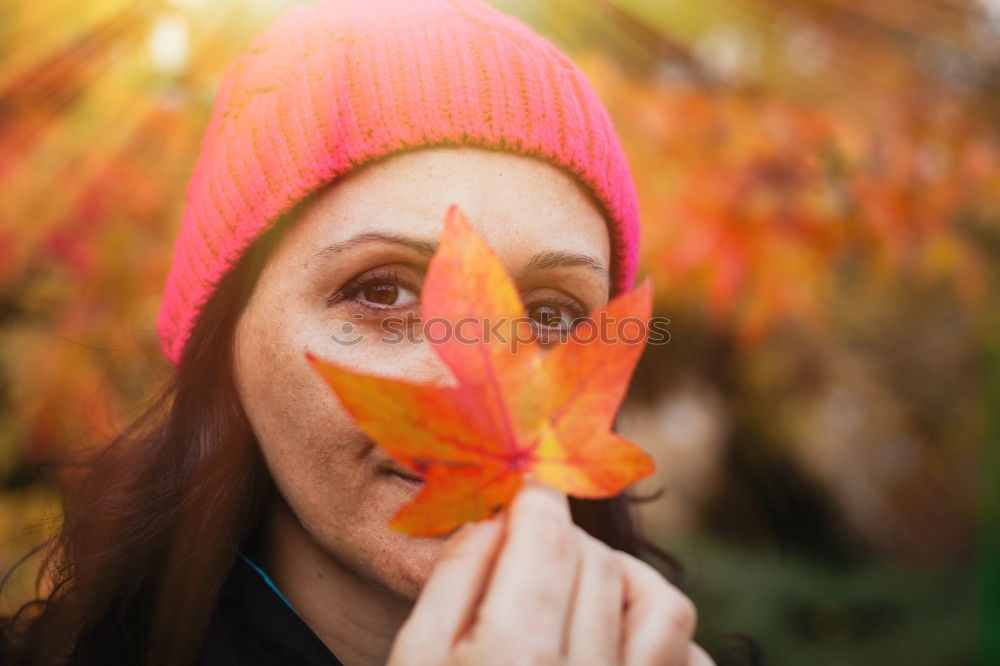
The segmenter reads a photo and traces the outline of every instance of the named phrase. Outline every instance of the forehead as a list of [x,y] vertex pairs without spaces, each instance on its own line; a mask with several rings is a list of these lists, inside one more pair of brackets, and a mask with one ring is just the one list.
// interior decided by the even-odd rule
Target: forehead
[[457,204],[476,230],[506,262],[513,264],[542,252],[570,252],[593,256],[609,269],[610,242],[606,224],[597,203],[571,175],[539,158],[463,146],[427,148],[396,154],[351,173],[318,195],[303,211],[300,220],[290,231],[295,253],[342,242],[359,233],[402,233],[434,242],[439,237],[448,205]]

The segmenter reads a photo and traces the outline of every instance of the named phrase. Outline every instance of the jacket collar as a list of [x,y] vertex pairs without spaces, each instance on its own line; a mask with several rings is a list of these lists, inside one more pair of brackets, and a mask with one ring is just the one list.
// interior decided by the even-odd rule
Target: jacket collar
[[225,582],[215,609],[198,666],[343,666],[294,610],[267,575],[254,561],[251,554],[240,553],[235,559],[232,569]]

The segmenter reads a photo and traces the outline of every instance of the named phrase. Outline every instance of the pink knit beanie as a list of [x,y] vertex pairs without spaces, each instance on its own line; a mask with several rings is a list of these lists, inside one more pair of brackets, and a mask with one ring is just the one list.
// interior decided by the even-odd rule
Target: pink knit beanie
[[636,196],[629,169],[609,117],[586,78],[568,58],[526,25],[474,0],[320,0],[314,5],[292,8],[255,39],[226,69],[186,196],[185,205],[157,324],[164,353],[178,364],[202,308],[249,247],[287,211],[312,192],[362,164],[411,147],[466,144],[536,156],[562,167],[577,177],[603,207],[612,243],[613,292],[630,289],[637,264],[638,216]]

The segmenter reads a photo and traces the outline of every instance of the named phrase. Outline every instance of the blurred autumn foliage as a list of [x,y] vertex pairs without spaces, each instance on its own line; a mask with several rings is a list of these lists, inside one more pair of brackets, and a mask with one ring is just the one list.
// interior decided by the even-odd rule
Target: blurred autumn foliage
[[[647,350],[621,420],[621,427],[660,458],[660,477],[642,489],[662,491],[642,512],[655,535],[685,558],[706,623],[756,634],[776,664],[974,664],[976,645],[977,529],[988,432],[996,432],[1000,352],[997,291],[1000,234],[1000,4],[995,0],[713,0],[496,0],[492,4],[527,21],[569,53],[588,74],[615,120],[639,189],[644,227],[643,267],[656,281],[658,313],[671,318],[671,344]],[[49,461],[80,447],[98,446],[123,426],[171,371],[159,353],[153,323],[186,184],[224,64],[291,1],[118,0],[14,2],[0,8],[0,395],[0,563],[5,570],[55,523],[27,532],[43,516],[58,516]]]

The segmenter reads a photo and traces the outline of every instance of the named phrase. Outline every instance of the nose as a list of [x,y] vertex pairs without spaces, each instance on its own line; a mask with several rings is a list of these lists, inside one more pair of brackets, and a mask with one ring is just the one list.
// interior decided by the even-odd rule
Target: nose
[[444,386],[456,386],[457,382],[451,370],[435,351],[436,344],[423,339],[422,341],[409,344],[406,374],[406,380],[414,383],[439,385]]

